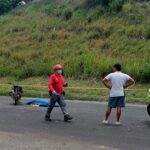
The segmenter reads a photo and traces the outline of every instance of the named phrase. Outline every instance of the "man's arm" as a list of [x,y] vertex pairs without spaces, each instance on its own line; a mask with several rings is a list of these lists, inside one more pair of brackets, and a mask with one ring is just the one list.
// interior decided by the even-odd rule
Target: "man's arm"
[[55,91],[53,87],[53,80],[52,75],[49,79],[48,83],[48,87],[51,92],[54,92]]
[[129,78],[126,84],[125,86],[124,84],[124,88],[126,88],[134,84],[135,84],[135,83],[134,79],[130,78]]
[[63,87],[68,87],[68,83],[66,82],[65,81],[64,77],[62,75]]
[[102,80],[102,83],[109,89],[113,88],[112,87],[112,86],[109,81],[105,78]]

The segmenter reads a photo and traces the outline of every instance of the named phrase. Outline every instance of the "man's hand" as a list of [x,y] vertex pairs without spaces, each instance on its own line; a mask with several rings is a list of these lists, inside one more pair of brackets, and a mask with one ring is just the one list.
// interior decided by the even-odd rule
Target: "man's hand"
[[127,82],[125,86],[124,84],[124,89],[125,89],[130,86],[134,84],[135,83],[134,79],[130,78]]
[[54,95],[60,95],[55,91],[54,92],[53,90],[52,95],[56,96]]
[[68,83],[66,83],[65,82],[64,87],[68,87]]
[[109,89],[113,88],[112,87],[112,86],[107,79],[104,78],[102,81],[103,84]]

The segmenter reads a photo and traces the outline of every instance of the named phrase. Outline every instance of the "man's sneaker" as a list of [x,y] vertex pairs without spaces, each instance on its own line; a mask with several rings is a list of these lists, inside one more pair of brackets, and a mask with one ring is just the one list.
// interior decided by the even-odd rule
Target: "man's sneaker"
[[117,121],[116,120],[115,125],[120,126],[121,124],[121,123]]
[[108,121],[107,120],[103,120],[102,123],[106,125],[108,125]]
[[45,121],[51,121],[51,120],[50,116],[45,116]]
[[65,122],[69,121],[73,119],[70,115],[65,115],[64,118],[64,122]]

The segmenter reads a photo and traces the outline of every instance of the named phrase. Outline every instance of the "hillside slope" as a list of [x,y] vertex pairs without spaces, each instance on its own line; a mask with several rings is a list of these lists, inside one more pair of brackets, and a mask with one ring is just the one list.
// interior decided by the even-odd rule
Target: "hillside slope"
[[124,67],[124,71],[134,76],[139,82],[146,82],[150,81],[150,7],[150,3],[132,3],[134,4],[126,3],[124,4],[121,12],[108,12],[108,10],[99,5],[89,9],[84,6],[83,0],[49,0],[42,3],[36,3],[23,8],[15,10],[4,15],[0,15],[0,77],[13,76],[19,79],[27,78],[33,76],[47,76],[52,70],[52,66],[56,63],[60,63],[65,66],[65,73],[67,77],[71,77],[77,79],[98,78],[102,75],[111,71],[111,67],[113,63],[121,63]]

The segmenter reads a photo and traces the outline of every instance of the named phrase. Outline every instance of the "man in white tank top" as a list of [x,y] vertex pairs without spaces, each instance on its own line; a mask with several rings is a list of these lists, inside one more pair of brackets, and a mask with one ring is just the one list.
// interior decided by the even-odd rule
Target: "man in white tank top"
[[115,64],[113,67],[113,69],[114,73],[111,73],[105,77],[102,81],[103,84],[109,89],[110,89],[110,93],[109,98],[108,107],[106,111],[105,118],[103,121],[104,124],[108,124],[108,119],[111,113],[112,108],[116,108],[116,125],[120,125],[121,108],[124,107],[125,107],[125,88],[126,88],[134,84],[135,81],[128,75],[121,72],[121,65],[119,64]]

